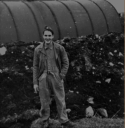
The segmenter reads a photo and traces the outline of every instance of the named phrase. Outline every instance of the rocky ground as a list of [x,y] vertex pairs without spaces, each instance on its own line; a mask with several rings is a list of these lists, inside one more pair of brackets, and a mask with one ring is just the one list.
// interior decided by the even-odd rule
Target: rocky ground
[[[77,127],[91,128],[123,128],[124,106],[124,33],[110,33],[101,36],[95,35],[82,36],[76,39],[67,37],[57,42],[64,46],[67,52],[69,58],[70,64],[68,72],[65,80],[64,81],[65,84],[66,100],[67,109],[72,110],[69,113],[69,118],[77,124]],[[10,44],[1,44],[0,47],[0,111],[0,128],[20,128],[41,127],[41,122],[39,118],[38,111],[40,108],[39,98],[34,93],[32,79],[32,74],[33,66],[32,68],[33,52],[34,48],[40,43],[36,42],[31,42],[27,43],[19,41],[20,42],[14,42]],[[57,128],[59,125],[55,113],[55,106],[53,103],[52,108],[52,113],[51,118],[55,120],[50,120],[51,126]],[[106,119],[99,116],[95,116],[100,108],[105,114]],[[94,110],[94,114],[90,113],[90,115],[86,117],[85,112],[86,108],[92,112],[92,107]],[[89,104],[86,102],[89,97],[93,98],[94,104]]]

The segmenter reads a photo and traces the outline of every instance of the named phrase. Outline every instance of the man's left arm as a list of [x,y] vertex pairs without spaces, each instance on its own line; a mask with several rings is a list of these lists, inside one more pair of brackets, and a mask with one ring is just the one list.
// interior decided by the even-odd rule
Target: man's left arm
[[61,47],[61,71],[60,76],[63,80],[64,79],[67,73],[69,66],[69,60],[66,52],[64,47]]

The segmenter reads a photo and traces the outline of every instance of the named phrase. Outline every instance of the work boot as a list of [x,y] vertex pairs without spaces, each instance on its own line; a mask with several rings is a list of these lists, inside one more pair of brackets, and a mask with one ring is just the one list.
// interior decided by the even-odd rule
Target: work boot
[[75,128],[76,125],[72,122],[69,121],[65,123],[60,124],[62,125],[62,128]]

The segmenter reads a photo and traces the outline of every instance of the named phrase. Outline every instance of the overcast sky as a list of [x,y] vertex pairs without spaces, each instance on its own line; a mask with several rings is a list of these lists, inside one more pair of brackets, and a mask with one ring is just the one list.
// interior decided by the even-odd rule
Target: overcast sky
[[124,0],[106,0],[108,1],[115,7],[118,12],[124,12]]

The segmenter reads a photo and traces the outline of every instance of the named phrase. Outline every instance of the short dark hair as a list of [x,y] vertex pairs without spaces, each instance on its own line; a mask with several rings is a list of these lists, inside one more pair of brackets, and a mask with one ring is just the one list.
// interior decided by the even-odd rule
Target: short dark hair
[[51,35],[54,35],[54,32],[51,27],[47,26],[45,26],[43,33],[43,35],[45,31],[49,31],[53,34]]

